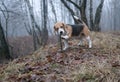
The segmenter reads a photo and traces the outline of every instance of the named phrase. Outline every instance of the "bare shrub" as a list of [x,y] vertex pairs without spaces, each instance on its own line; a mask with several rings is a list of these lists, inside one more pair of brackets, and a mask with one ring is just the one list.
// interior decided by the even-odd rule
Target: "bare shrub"
[[23,56],[29,54],[31,54],[33,51],[33,41],[31,40],[33,40],[31,36],[23,36],[25,37],[21,37],[9,38],[9,43],[11,47],[11,49],[10,47],[11,53],[14,58],[19,56]]

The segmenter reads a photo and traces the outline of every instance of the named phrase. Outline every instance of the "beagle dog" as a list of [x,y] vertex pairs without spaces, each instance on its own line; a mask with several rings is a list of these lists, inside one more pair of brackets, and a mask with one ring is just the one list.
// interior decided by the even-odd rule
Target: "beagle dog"
[[63,50],[65,50],[69,47],[68,43],[68,39],[74,36],[79,36],[81,39],[79,43],[78,44],[78,45],[82,45],[83,43],[83,41],[84,37],[87,41],[90,49],[92,46],[92,42],[90,36],[90,29],[89,31],[88,27],[83,21],[79,20],[79,17],[78,19],[75,15],[74,18],[80,23],[78,24],[73,25],[62,23],[64,22],[57,22],[54,26],[54,30],[55,34],[61,35],[62,40],[63,40],[65,48],[64,46]]

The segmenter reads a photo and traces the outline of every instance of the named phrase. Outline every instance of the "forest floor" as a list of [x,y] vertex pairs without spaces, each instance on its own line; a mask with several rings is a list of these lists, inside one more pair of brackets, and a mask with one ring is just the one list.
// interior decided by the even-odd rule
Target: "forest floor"
[[43,48],[38,49],[37,51],[30,55],[29,55],[15,59],[7,64],[1,64],[0,67],[0,82],[120,82],[120,32],[116,32],[112,33],[110,32],[108,33],[92,32],[91,35],[92,36],[93,48],[89,49],[85,46],[80,47],[75,44],[77,44],[79,40],[71,40],[69,41],[70,47],[69,49],[61,53],[62,52],[58,52],[58,45],[56,44],[50,44],[46,46]]

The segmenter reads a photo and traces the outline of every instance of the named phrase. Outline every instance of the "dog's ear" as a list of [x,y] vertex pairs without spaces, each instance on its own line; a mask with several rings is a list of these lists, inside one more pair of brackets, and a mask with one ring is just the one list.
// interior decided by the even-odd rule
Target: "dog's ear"
[[54,27],[54,32],[56,29],[54,25]]
[[62,26],[65,26],[64,22],[63,24],[62,22]]
[[68,27],[64,24],[66,23],[62,23],[62,25],[64,28],[65,29]]
[[54,25],[54,31],[55,35],[57,35],[56,28]]
[[68,30],[68,26],[63,23],[63,26],[66,32],[68,33],[69,31]]

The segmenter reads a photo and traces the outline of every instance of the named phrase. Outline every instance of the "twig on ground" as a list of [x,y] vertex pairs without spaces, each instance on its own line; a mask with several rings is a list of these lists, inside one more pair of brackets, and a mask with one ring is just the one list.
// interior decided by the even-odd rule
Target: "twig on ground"
[[61,33],[59,36],[59,43],[61,51],[63,50],[62,47],[62,42]]

